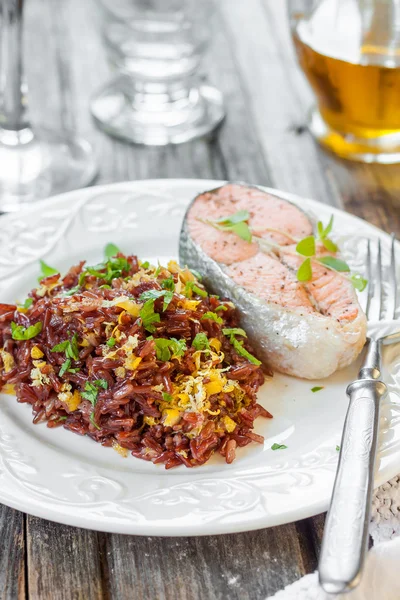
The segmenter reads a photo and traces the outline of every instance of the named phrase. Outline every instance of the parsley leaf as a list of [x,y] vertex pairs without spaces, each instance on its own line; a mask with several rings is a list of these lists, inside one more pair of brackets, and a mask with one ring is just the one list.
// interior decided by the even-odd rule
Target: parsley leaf
[[64,372],[68,371],[71,365],[71,359],[69,358],[65,360],[61,367],[59,371],[59,377],[61,377],[66,373]]
[[27,328],[21,325],[18,325],[12,320],[11,325],[12,338],[15,340],[27,340],[31,339],[37,335],[42,331],[43,323],[39,321],[35,324],[30,326]]
[[170,360],[171,356],[176,357],[182,357],[187,348],[185,340],[178,340],[175,338],[168,339],[164,338],[155,338],[156,351],[156,355],[158,360],[166,361]]
[[197,286],[195,282],[191,281],[187,281],[185,286],[185,290],[184,292],[186,297],[191,298],[193,294],[194,293],[200,296],[201,297],[207,297],[208,295],[207,291]]
[[139,313],[140,318],[141,317],[144,328],[151,333],[155,331],[154,323],[160,322],[160,315],[154,312],[154,299],[148,299],[144,304]]
[[311,262],[310,258],[306,258],[299,268],[297,272],[297,279],[302,282],[303,281],[310,281],[312,278],[312,271]]
[[250,362],[258,366],[262,364],[260,360],[259,360],[246,350],[243,346],[243,342],[238,340],[233,336],[231,336],[230,341],[237,353],[245,358]]
[[215,312],[222,311],[220,310],[225,311],[227,311],[228,310],[226,306],[224,305],[219,305],[219,306],[215,308]]
[[141,263],[140,267],[143,269],[148,269],[150,265],[149,261],[144,261],[146,262]]
[[114,347],[116,343],[116,338],[112,337],[111,337],[107,340],[106,344],[110,347]]
[[193,269],[190,269],[190,272],[195,276],[197,280],[201,282],[202,281],[202,277],[200,273],[197,271]]
[[250,362],[258,366],[262,364],[259,360],[246,350],[243,346],[243,341],[236,339],[236,335],[247,337],[246,333],[243,329],[239,328],[223,328],[222,331],[224,335],[229,336],[230,342],[233,346],[238,354],[246,358]]
[[108,243],[105,248],[104,251],[104,253],[105,257],[110,259],[111,258],[115,256],[119,253],[120,253],[120,249],[114,244],[112,243]]
[[340,446],[338,445],[336,445],[336,451],[339,452],[340,450]]
[[214,312],[208,311],[202,316],[202,320],[205,319],[210,319],[214,321],[219,324],[221,324],[223,323],[223,319],[220,317]]
[[283,444],[274,443],[271,447],[271,449],[275,451],[276,450],[280,450],[287,449],[287,446]]
[[86,267],[85,273],[87,273],[99,279],[106,281],[109,285],[112,281],[112,280],[124,276],[128,276],[131,266],[126,257],[120,257],[116,256],[108,259],[105,263],[101,263],[97,265]]
[[33,303],[33,298],[28,297],[24,302],[22,305],[19,305],[24,309],[28,309]]
[[172,394],[171,396],[170,394],[166,392],[162,392],[162,396],[164,401],[169,402],[173,400]]
[[201,333],[197,333],[195,337],[192,342],[192,346],[197,350],[210,350],[209,340],[208,339],[206,334],[202,332]]
[[224,328],[223,330],[222,328],[222,333],[227,336],[234,335],[240,335],[246,337],[247,337],[247,335],[245,331],[243,329],[239,328]]
[[[84,391],[80,393],[82,397],[87,400],[91,403],[94,408],[96,404],[98,399],[99,388],[108,389],[108,382],[104,379],[98,379],[93,382],[87,382],[86,381]],[[90,416],[90,420],[93,425],[98,429],[100,428],[94,419],[94,410]]]
[[311,391],[314,393],[324,389],[324,386],[316,386],[312,388],[311,387]]
[[160,282],[162,288],[167,290],[174,291],[175,289],[175,282],[172,276]]
[[168,307],[173,298],[173,291],[167,290],[159,290],[151,289],[142,293],[139,300],[143,302],[149,300],[155,300],[161,297],[164,297],[163,307],[163,311],[167,310]]
[[65,357],[70,359],[77,360],[79,359],[79,351],[77,338],[77,334],[75,332],[70,340],[66,340],[54,346],[51,350],[51,352],[65,352]]
[[55,274],[59,274],[59,270],[56,269],[48,265],[42,260],[40,260],[41,273],[38,279],[39,282],[43,279],[50,276]]

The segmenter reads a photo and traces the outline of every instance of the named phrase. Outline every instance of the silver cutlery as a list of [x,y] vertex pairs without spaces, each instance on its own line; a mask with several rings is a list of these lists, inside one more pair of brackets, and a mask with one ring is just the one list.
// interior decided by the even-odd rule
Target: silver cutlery
[[[381,354],[382,346],[400,341],[400,333],[383,337],[372,335],[367,339],[367,349],[365,361],[358,374],[358,379],[349,384],[347,391],[350,400],[343,431],[336,477],[330,506],[326,521],[319,563],[319,576],[320,584],[326,592],[338,594],[352,589],[359,584],[367,546],[372,492],[374,480],[374,470],[379,424],[380,404],[388,389],[381,379]],[[366,313],[368,321],[375,322],[385,319],[394,320],[397,303],[397,283],[395,257],[395,239],[392,235],[390,263],[388,271],[383,274],[381,243],[378,241],[376,260],[373,259],[370,240],[368,241],[367,258],[367,269],[368,287]],[[384,307],[382,282],[384,276],[388,287]]]

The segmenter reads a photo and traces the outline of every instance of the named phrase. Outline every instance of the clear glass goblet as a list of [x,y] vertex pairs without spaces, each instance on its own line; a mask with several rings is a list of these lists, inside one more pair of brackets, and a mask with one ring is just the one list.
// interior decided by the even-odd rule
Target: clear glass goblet
[[27,87],[24,81],[22,56],[23,16],[24,0],[0,0],[0,212],[18,211],[23,204],[86,185],[94,179],[97,171],[90,145],[85,141],[66,131],[54,132],[50,130],[32,128],[27,117]]
[[181,143],[206,134],[213,130],[224,118],[222,94],[215,88],[200,81],[198,71],[211,34],[211,24],[214,7],[212,0],[100,0],[103,8],[103,37],[111,64],[117,71],[117,76],[95,95],[91,103],[91,112],[97,124],[108,133],[131,142],[153,145],[163,145],[171,143]]

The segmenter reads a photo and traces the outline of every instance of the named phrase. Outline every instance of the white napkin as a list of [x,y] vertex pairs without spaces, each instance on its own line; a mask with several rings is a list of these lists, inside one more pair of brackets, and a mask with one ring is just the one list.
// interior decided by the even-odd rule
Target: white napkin
[[364,575],[360,584],[354,591],[346,594],[334,595],[326,594],[321,588],[318,583],[317,573],[310,574],[276,594],[272,599],[277,600],[375,600],[400,600],[400,577],[399,573],[400,557],[400,536],[394,540],[378,544],[368,554],[366,562]]
[[374,494],[370,532],[375,544],[367,556],[362,579],[360,585],[353,591],[346,594],[334,595],[326,594],[319,585],[317,572],[306,576],[268,599],[271,600],[312,600],[400,600],[400,475],[379,488]]

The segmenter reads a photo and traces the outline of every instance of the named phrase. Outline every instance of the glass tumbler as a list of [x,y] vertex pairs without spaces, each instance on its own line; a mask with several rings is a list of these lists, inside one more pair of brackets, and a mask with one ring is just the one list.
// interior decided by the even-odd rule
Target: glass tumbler
[[400,163],[400,0],[288,0],[289,15],[293,38],[299,62],[316,96],[317,106],[311,114],[309,127],[315,138],[325,147],[341,157],[365,162],[388,163]]
[[200,81],[199,68],[211,34],[211,28],[214,5],[212,0],[99,0],[103,10],[102,34],[110,62],[117,72],[115,78],[96,94],[91,102],[91,112],[98,126],[109,134],[131,142],[152,145],[161,145],[184,142],[210,132],[223,120],[224,114],[222,95],[216,88]]

